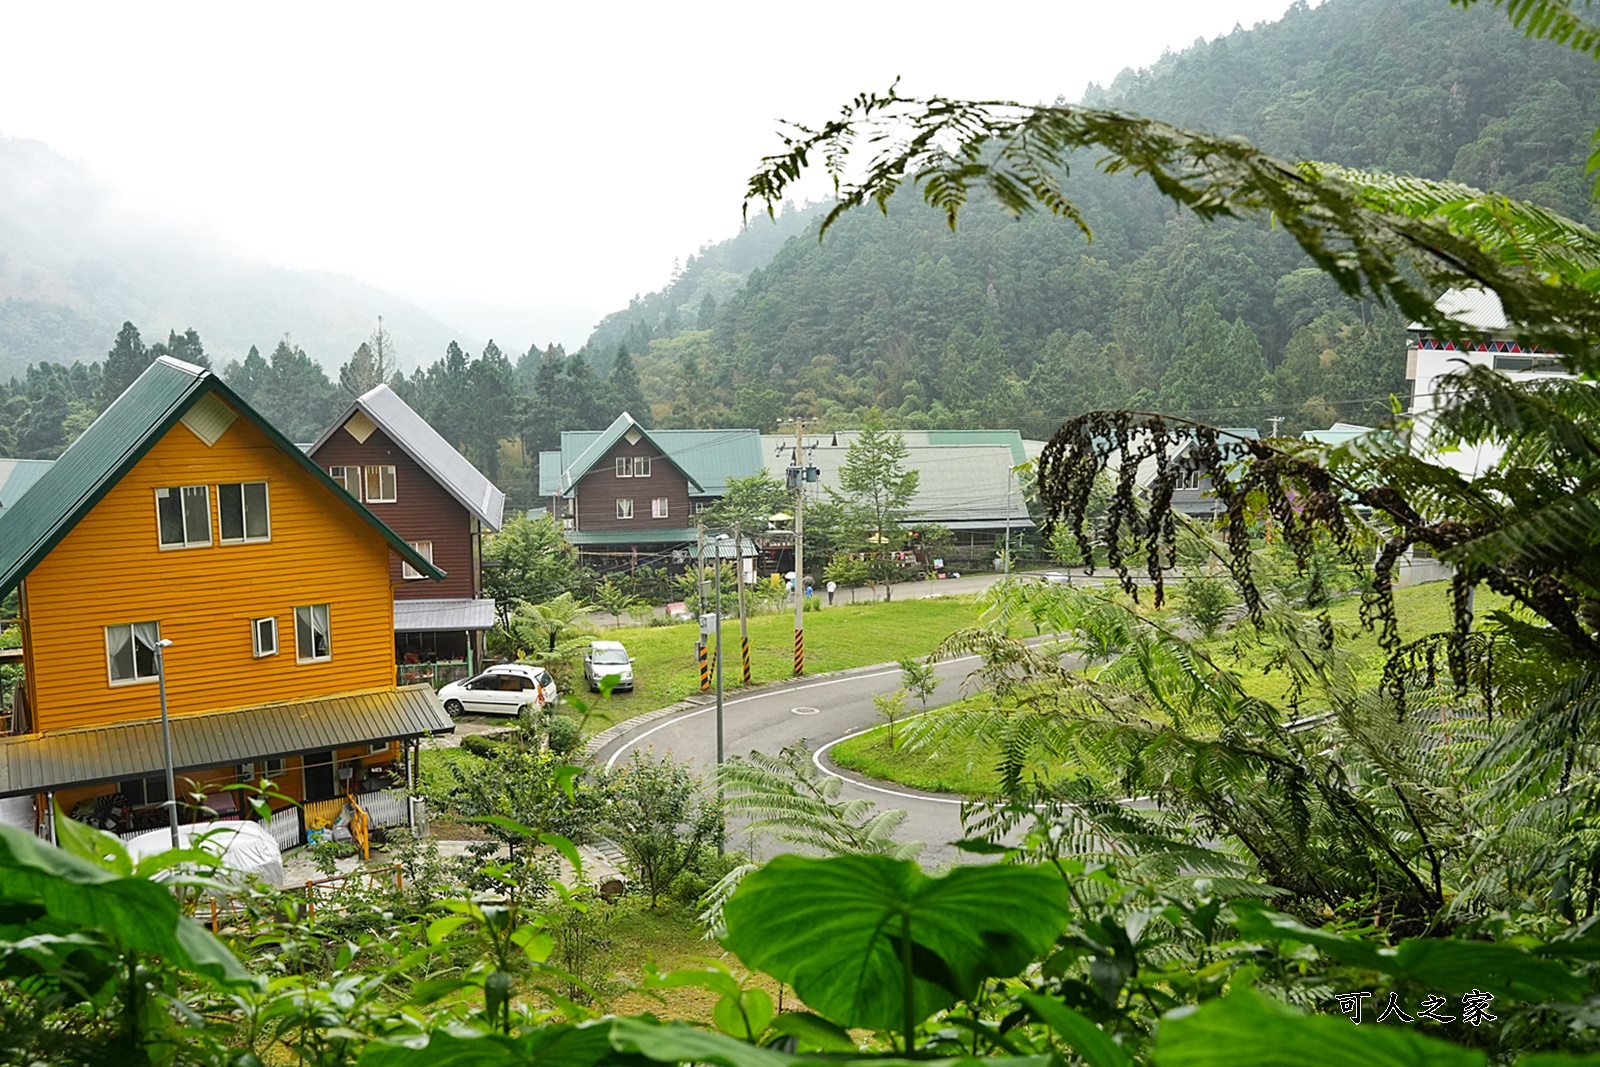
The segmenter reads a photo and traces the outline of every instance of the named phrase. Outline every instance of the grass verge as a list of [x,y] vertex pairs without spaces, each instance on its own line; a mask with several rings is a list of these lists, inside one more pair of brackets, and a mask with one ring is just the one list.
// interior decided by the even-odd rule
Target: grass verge
[[[805,614],[805,673],[818,674],[929,654],[951,632],[979,621],[974,597],[938,597],[840,605]],[[589,706],[584,733],[591,734],[700,692],[698,662],[694,651],[699,628],[692,622],[669,626],[625,627],[602,632],[599,636],[622,641],[635,659],[636,690],[603,697],[583,691],[571,694]],[[748,620],[753,683],[757,685],[793,677],[793,613],[753,615]],[[740,688],[740,642],[737,618],[726,618],[723,631],[725,692]]]
[[[881,728],[831,747],[828,754],[839,766],[864,776],[926,790],[972,796],[993,794],[1000,782],[994,745],[981,737],[937,738],[889,746],[886,728]],[[1291,681],[1281,670],[1268,670],[1271,652],[1256,642],[1246,622],[1201,643],[1219,665],[1231,669],[1249,694],[1281,705],[1287,697]],[[1396,590],[1395,600],[1402,641],[1449,629],[1452,619],[1448,582],[1437,582]],[[1330,611],[1341,644],[1358,658],[1357,676],[1362,685],[1375,686],[1381,681],[1384,658],[1376,633],[1359,626],[1360,597],[1349,597],[1331,606]],[[1479,619],[1509,604],[1508,599],[1480,588],[1474,605]],[[1031,770],[1047,775],[1061,770],[1041,749]],[[1302,705],[1301,711],[1315,710]]]

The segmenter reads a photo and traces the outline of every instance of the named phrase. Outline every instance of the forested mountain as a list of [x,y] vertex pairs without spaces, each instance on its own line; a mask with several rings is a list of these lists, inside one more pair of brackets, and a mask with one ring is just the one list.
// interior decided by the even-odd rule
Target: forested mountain
[[[318,349],[291,315],[299,302],[265,279],[261,335],[245,341],[160,305],[137,321],[151,336],[95,317],[142,300],[125,242],[99,251],[87,237],[38,252],[73,210],[92,215],[96,194],[67,163],[50,196],[18,186],[16,159],[40,147],[0,141],[0,235],[0,325],[10,316],[28,327],[0,328],[0,343],[50,358],[0,390],[0,454],[55,456],[94,415],[116,382],[163,350],[209,354],[229,381],[295,439],[308,439],[349,395],[388,379],[440,432],[501,481],[517,507],[533,504],[534,458],[566,429],[603,426],[624,409],[652,426],[770,426],[798,411],[850,426],[876,406],[893,426],[1015,428],[1040,437],[1085,408],[1134,405],[1260,428],[1282,415],[1284,431],[1381,417],[1404,387],[1404,323],[1393,311],[1345,299],[1284,234],[1253,223],[1204,223],[1177,211],[1143,179],[1097,172],[1091,157],[1077,163],[1067,186],[1095,230],[1092,242],[1064,220],[1038,215],[1015,219],[977,203],[954,233],[913,195],[900,195],[887,216],[853,211],[817,241],[818,208],[789,209],[689,258],[667,287],[604,319],[583,348],[569,355],[558,346],[518,353],[409,337],[384,311],[391,332],[351,355],[377,316],[373,310],[335,347]],[[1584,183],[1585,131],[1600,126],[1600,69],[1563,47],[1527,41],[1493,8],[1458,9],[1442,0],[1329,0],[1314,9],[1298,4],[1283,19],[1197,46],[1088,92],[1088,101],[1252,139],[1274,153],[1460,180],[1533,200],[1588,222],[1600,221]],[[152,234],[153,276],[181,254]],[[267,275],[244,273],[239,293]],[[7,189],[33,201],[21,211]]]
[[130,320],[151,331],[196,329],[218,360],[242,359],[253,344],[269,351],[285,334],[331,371],[371,332],[380,314],[408,364],[434,359],[457,333],[414,306],[345,276],[286,270],[238,257],[207,234],[177,228],[169,221],[130,216],[82,165],[66,160],[38,142],[0,137],[0,382],[22,374],[29,363],[103,360],[110,340]]
[[[659,425],[768,425],[796,409],[846,422],[875,405],[909,426],[1012,426],[1040,436],[1085,407],[1132,404],[1247,425],[1286,415],[1285,430],[1379,416],[1404,387],[1403,323],[1393,312],[1344,299],[1284,235],[1251,223],[1200,224],[1134,177],[1103,175],[1085,157],[1067,184],[1095,229],[1092,242],[1059,219],[1038,215],[1014,220],[980,204],[964,214],[957,233],[909,194],[898,197],[887,218],[863,211],[844,217],[819,244],[813,234],[794,239],[711,314],[685,315],[678,284],[611,317],[584,353],[592,363],[609,360],[620,338],[631,354]],[[1297,3],[1282,20],[1200,44],[1089,93],[1086,101],[1250,139],[1277,154],[1456,180],[1530,199],[1582,220],[1597,219],[1583,175],[1587,131],[1600,123],[1600,78],[1594,65],[1566,48],[1524,40],[1499,12],[1483,6],[1464,11],[1438,0],[1329,0],[1315,9]]]

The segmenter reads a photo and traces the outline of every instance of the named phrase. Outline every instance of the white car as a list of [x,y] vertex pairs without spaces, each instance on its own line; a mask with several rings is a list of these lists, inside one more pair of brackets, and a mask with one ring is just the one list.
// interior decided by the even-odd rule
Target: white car
[[585,678],[591,691],[598,691],[602,679],[609,675],[618,675],[618,680],[613,689],[633,691],[634,687],[633,660],[620,642],[608,640],[592,641],[584,660],[584,670]]
[[526,704],[542,707],[555,705],[558,697],[558,690],[549,672],[541,667],[519,664],[507,664],[489,668],[481,674],[463,681],[447,684],[438,691],[447,712],[454,716],[467,712],[515,716]]

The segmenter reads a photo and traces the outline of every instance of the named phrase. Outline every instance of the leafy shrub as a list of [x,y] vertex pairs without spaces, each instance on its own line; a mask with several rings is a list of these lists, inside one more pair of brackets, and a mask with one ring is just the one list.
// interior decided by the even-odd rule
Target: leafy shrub
[[653,908],[679,875],[693,866],[704,847],[717,840],[722,830],[721,810],[714,797],[707,796],[700,779],[683,764],[668,759],[654,760],[636,749],[628,760],[602,777],[600,830],[617,841],[627,859],[633,877],[648,894]]
[[581,739],[581,726],[577,720],[568,715],[555,715],[550,719],[547,729],[547,740],[551,751],[560,756],[566,756],[577,747]]
[[1186,577],[1178,594],[1179,615],[1191,623],[1208,639],[1219,630],[1237,601],[1232,590],[1223,579],[1197,572]]
[[493,759],[502,747],[502,743],[484,735],[471,734],[465,736],[461,739],[459,747],[465,752],[483,759]]

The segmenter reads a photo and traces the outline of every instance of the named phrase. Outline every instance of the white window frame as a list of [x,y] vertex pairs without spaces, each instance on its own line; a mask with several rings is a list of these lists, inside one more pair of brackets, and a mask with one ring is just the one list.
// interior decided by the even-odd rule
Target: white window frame
[[[115,624],[104,627],[104,632],[108,685],[115,686],[143,684],[157,681],[159,673],[159,651],[152,665],[152,673],[142,676],[139,672],[137,643],[139,634],[134,627],[155,627],[154,642],[160,643],[160,621],[147,620]],[[133,653],[133,676],[118,678],[114,672],[115,663],[112,651],[111,638],[113,631],[126,631]]]
[[[271,515],[270,490],[267,482],[263,480],[250,482],[232,483],[220,483],[216,486],[217,492],[218,529],[220,544],[229,545],[271,542]],[[248,534],[250,515],[245,492],[246,486],[261,485],[266,521],[266,534],[252,536]],[[225,490],[237,490],[239,497],[241,528],[241,536],[232,538],[223,536],[223,502]]]
[[619,456],[615,458],[615,476],[619,478],[629,478],[633,477],[631,457],[625,456]]
[[[396,469],[394,465],[368,465],[364,469],[365,502],[369,504],[392,503],[397,502],[397,484]],[[374,493],[372,480],[375,472],[378,477],[378,492]],[[387,486],[385,486],[385,474],[387,478]]]
[[[251,620],[253,657],[261,658],[278,655],[280,649],[278,619],[274,617],[260,617]],[[270,633],[270,648],[262,639],[264,633]]]
[[[315,604],[295,607],[295,616],[296,662],[302,664],[326,662],[331,660],[331,609],[329,604]],[[312,632],[313,647],[311,655],[307,655],[301,644],[301,620],[305,618]],[[319,608],[321,612],[321,633],[326,647],[323,655],[315,655],[314,643],[317,629],[317,614]]]
[[361,500],[361,484],[363,476],[363,468],[358,466],[342,465],[333,465],[328,468],[330,478],[356,500]]
[[[210,513],[210,487],[206,485],[181,485],[155,488],[155,496],[158,542],[161,551],[170,551],[210,546],[212,535]],[[172,493],[177,493],[180,519],[184,532],[183,541],[169,543],[162,540],[161,517],[162,502],[171,498]],[[205,540],[189,540],[190,512],[196,509],[203,512],[205,525]],[[204,498],[198,503],[191,503],[188,494],[192,491],[198,491]]]
[[[417,541],[415,542],[408,542],[409,546],[431,564],[433,560],[433,541]],[[402,559],[402,577],[407,580],[422,579],[428,577],[413,567],[410,563]]]
[[670,517],[669,513],[670,505],[668,497],[657,497],[652,499],[651,508],[651,515],[652,519],[665,519]]
[[632,456],[633,468],[633,477],[646,478],[651,476],[651,458],[648,456]]
[[632,498],[615,498],[616,514],[617,520],[632,520],[634,516],[634,503]]

